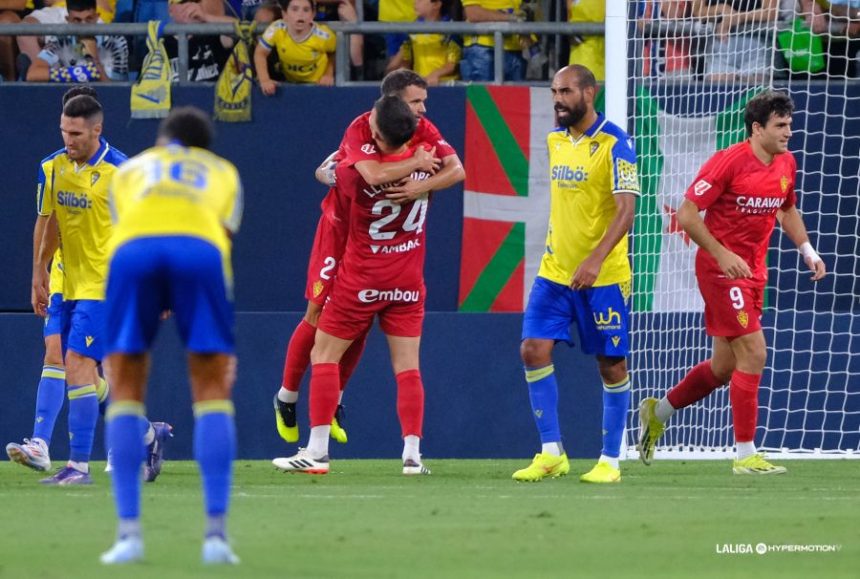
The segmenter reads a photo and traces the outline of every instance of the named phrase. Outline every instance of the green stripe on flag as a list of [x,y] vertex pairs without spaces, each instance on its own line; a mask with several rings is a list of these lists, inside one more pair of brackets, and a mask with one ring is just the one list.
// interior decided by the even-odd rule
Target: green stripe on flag
[[525,252],[525,223],[519,222],[513,224],[511,230],[502,242],[495,254],[481,273],[472,289],[460,307],[460,311],[479,312],[487,312],[510,279],[516,269],[524,258]]
[[467,91],[467,97],[473,108],[488,138],[492,144],[499,161],[518,196],[528,196],[529,163],[499,109],[485,86],[468,86]]

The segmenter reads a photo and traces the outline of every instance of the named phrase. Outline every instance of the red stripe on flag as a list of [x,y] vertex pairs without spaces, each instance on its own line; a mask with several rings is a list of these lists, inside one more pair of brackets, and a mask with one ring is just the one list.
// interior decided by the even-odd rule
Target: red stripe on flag
[[465,217],[463,221],[463,236],[461,256],[460,284],[458,304],[462,304],[474,287],[476,282],[514,226],[514,223],[491,221]]
[[505,286],[500,292],[490,308],[490,312],[522,312],[524,301],[524,289],[525,261],[523,258],[513,273]]
[[501,165],[498,157],[492,144],[478,118],[471,104],[467,100],[466,111],[465,151],[466,190],[503,195],[516,196],[517,194],[507,177],[507,173]]
[[[530,159],[530,132],[531,96],[530,89],[525,87],[487,86],[488,91],[507,124],[526,159]],[[551,102],[547,102],[546,106],[551,106]]]

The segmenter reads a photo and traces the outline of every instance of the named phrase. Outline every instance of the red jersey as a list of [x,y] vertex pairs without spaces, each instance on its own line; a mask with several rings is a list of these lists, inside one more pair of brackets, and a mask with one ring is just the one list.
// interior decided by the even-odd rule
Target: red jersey
[[[776,155],[770,165],[766,165],[756,157],[748,140],[718,152],[707,161],[686,193],[686,197],[701,210],[707,210],[704,222],[711,234],[724,246],[745,260],[754,277],[744,280],[734,280],[737,284],[764,285],[767,279],[765,260],[778,209],[789,209],[796,204],[795,184],[796,174],[796,161],[790,152]],[[707,252],[699,248],[696,259],[697,276],[724,277],[716,260]]]
[[[373,139],[369,123],[370,112],[366,112],[354,119],[348,127],[339,146],[335,160],[341,161],[349,157],[353,163],[364,160],[374,160],[381,161],[381,155]],[[426,143],[436,148],[436,156],[442,158],[456,154],[455,149],[445,141],[433,123],[424,117],[419,117],[414,135],[407,145],[414,150],[414,146],[419,143]],[[321,203],[322,211],[332,223],[339,227],[346,227],[349,204],[348,200],[338,197],[338,193],[333,187]]]
[[[338,273],[337,285],[358,292],[360,301],[418,301],[419,294],[423,294],[423,272],[426,240],[425,223],[430,197],[425,197],[400,206],[385,197],[385,189],[393,185],[372,186],[366,183],[354,166],[356,160],[350,157],[339,163],[336,170],[338,194],[350,199],[349,234],[345,251]],[[397,289],[415,293],[415,298],[403,300],[379,293]],[[381,157],[382,162],[397,162],[414,154],[414,146],[401,155]],[[411,179],[420,180],[430,177],[429,173],[420,171],[412,174]]]

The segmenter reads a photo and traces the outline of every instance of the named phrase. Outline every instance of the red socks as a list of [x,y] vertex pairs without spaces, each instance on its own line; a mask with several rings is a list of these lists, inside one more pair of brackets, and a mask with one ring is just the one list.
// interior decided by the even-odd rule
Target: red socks
[[761,375],[747,373],[735,370],[732,375],[730,386],[730,397],[736,442],[750,442],[754,440],[757,421],[758,407],[758,391]]
[[355,340],[345,352],[340,361],[340,377],[341,391],[344,389],[349,379],[353,373],[364,350],[368,333],[365,332]]
[[686,407],[706,397],[714,390],[722,384],[714,374],[711,369],[710,360],[706,360],[693,368],[687,374],[677,385],[670,389],[666,396],[673,408],[678,409]]
[[424,389],[419,369],[405,370],[395,376],[398,388],[397,397],[397,410],[403,437],[411,435],[422,437],[424,406]]
[[289,342],[286,353],[283,372],[282,385],[287,390],[298,392],[300,384],[310,362],[310,354],[314,345],[316,328],[303,319],[294,331]]
[[337,409],[340,392],[340,370],[337,363],[312,364],[309,403],[310,427],[330,425]]

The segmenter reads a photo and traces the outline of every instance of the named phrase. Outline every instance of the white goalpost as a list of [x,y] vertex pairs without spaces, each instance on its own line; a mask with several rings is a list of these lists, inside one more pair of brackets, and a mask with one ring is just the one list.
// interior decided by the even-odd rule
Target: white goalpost
[[[774,458],[860,458],[860,62],[848,34],[852,21],[817,13],[816,2],[778,1],[778,10],[751,18],[740,16],[692,15],[693,1],[644,0],[637,2],[607,0],[607,114],[626,109],[626,122],[636,146],[643,191],[632,236],[634,277],[631,368],[635,386],[626,439],[628,458],[636,458],[637,406],[644,396],[662,397],[691,367],[710,356],[711,341],[703,331],[703,306],[694,277],[695,246],[676,223],[675,212],[698,169],[714,152],[746,138],[741,114],[747,100],[766,87],[789,91],[796,104],[790,147],[798,163],[797,201],[813,242],[828,267],[828,278],[814,284],[794,245],[776,229],[768,256],[769,278],[763,322],[768,345],[768,359],[759,394],[760,410],[755,443]],[[727,388],[721,388],[704,401],[676,413],[656,452],[656,458],[717,458],[733,456],[733,432]],[[622,45],[609,15],[624,19]],[[749,0],[753,9],[770,6],[768,0]],[[627,45],[627,59],[610,52]]]

